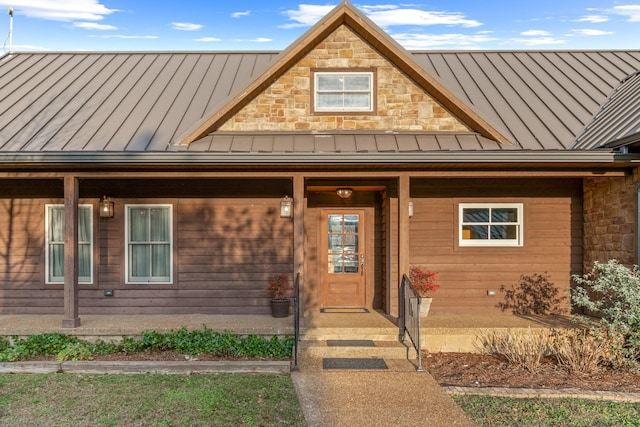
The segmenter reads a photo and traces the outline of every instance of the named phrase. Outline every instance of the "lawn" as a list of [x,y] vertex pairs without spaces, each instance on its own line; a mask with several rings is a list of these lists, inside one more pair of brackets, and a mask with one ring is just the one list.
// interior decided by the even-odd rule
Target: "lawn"
[[56,374],[42,375],[23,374],[19,375],[0,375],[0,425],[13,426],[239,426],[304,426],[304,418],[289,375],[228,374],[200,375],[89,375]]
[[481,396],[454,396],[454,400],[479,426],[506,427],[525,427],[529,426],[542,427],[550,426],[557,427],[576,427],[580,426],[607,427],[640,426],[640,403],[622,403],[577,399],[528,399],[500,398]]

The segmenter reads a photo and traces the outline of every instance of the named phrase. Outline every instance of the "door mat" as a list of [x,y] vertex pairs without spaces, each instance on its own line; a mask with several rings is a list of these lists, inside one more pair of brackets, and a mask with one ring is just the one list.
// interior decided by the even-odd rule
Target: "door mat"
[[374,341],[370,340],[327,340],[327,346],[334,346],[338,347],[342,346],[361,347],[375,347]]
[[323,313],[369,313],[369,310],[367,308],[355,307],[326,307],[321,309],[322,314]]
[[366,369],[377,370],[381,370],[388,369],[388,367],[383,359],[359,358],[323,358],[323,369],[345,369],[362,370]]

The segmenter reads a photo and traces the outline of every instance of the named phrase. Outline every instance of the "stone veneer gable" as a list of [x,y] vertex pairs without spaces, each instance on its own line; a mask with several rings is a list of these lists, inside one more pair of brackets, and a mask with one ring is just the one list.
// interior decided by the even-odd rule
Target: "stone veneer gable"
[[[451,114],[391,63],[344,25],[337,29],[314,49],[229,120],[220,127],[219,131],[326,131],[339,130],[424,131],[469,131],[468,127]],[[324,114],[312,115],[310,105],[311,99],[310,86],[312,68],[375,68],[377,72],[377,115]]]

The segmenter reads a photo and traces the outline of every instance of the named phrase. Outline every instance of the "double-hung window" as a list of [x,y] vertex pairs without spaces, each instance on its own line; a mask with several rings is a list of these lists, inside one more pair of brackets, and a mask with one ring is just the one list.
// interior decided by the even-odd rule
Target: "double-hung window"
[[460,203],[459,208],[459,246],[523,246],[523,204],[519,203]]
[[[46,283],[51,284],[64,283],[64,264],[65,210],[64,205],[46,205],[45,217],[46,251],[45,259]],[[93,205],[83,205],[78,206],[78,279],[79,283],[91,284],[93,275]]]
[[372,112],[374,100],[373,92],[374,82],[374,73],[370,71],[364,72],[322,72],[316,71],[314,75],[314,112]]
[[126,205],[126,258],[127,262],[126,283],[172,283],[173,246],[172,228],[172,205]]

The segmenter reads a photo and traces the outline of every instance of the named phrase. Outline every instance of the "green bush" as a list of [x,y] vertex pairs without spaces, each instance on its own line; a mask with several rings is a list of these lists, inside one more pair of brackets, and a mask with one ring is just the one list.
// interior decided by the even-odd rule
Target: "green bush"
[[291,357],[294,340],[290,338],[282,339],[276,336],[269,338],[254,335],[242,336],[232,333],[223,333],[215,332],[205,326],[203,330],[189,331],[185,328],[167,333],[148,331],[142,333],[139,339],[124,336],[120,342],[105,342],[100,340],[91,343],[59,333],[33,335],[23,339],[13,337],[14,344],[10,345],[5,339],[0,339],[0,362],[11,362],[41,356],[56,356],[58,360],[89,360],[94,355],[103,355],[121,352],[128,353],[159,351],[171,351],[189,355],[210,354],[217,357],[238,358],[246,357],[286,359]]
[[56,357],[57,361],[67,361],[92,360],[92,347],[88,342],[81,342],[71,343],[58,353]]
[[[594,321],[588,317],[582,315],[581,320],[586,321],[595,334],[604,334],[614,339],[614,347],[612,355],[612,363],[617,364],[621,361],[637,363],[640,357],[640,274],[637,267],[629,268],[623,265],[619,264],[617,260],[611,260],[606,263],[595,262],[592,270],[582,276],[577,275],[571,276],[577,285],[572,291],[572,305],[576,308],[581,308],[600,317],[599,321]],[[623,359],[618,358],[621,354]]]

